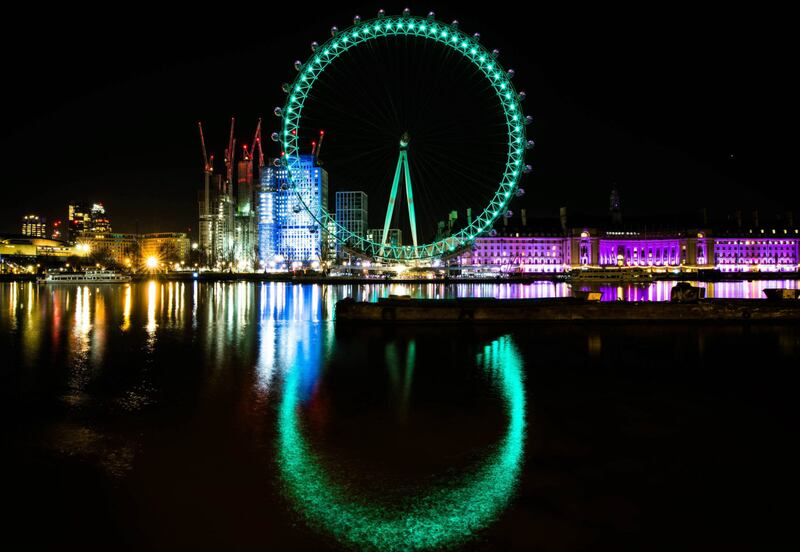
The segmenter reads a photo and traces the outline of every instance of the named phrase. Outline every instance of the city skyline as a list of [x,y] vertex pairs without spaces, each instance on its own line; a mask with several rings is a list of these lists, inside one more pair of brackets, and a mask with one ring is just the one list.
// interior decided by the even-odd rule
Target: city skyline
[[4,100],[0,123],[0,156],[6,184],[0,211],[0,340],[4,418],[4,494],[12,505],[6,540],[39,550],[649,550],[778,549],[794,531],[793,512],[779,501],[794,496],[797,366],[800,361],[800,187],[794,181],[794,144],[777,131],[793,115],[793,17],[759,6],[678,4],[454,3],[393,0],[379,3],[231,4],[171,13],[167,4],[16,6],[0,37]]

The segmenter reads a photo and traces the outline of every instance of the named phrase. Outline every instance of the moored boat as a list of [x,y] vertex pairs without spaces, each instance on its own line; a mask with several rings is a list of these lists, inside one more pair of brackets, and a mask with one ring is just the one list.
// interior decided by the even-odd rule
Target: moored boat
[[81,273],[60,273],[62,272],[49,273],[37,279],[37,283],[60,284],[88,284],[125,283],[131,281],[131,276],[127,275],[111,270],[88,270]]
[[607,282],[648,283],[653,281],[653,277],[652,273],[639,267],[625,268],[610,267],[608,268],[583,268],[570,271],[567,276],[567,281],[576,283],[591,282]]

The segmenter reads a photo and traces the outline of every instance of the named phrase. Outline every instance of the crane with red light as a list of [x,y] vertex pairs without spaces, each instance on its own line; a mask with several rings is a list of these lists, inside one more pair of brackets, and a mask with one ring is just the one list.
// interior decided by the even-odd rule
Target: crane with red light
[[198,126],[201,140],[202,152],[203,153],[204,171],[208,174],[213,174],[213,162],[214,158],[213,154],[209,157],[207,153],[202,126],[202,122],[198,122]]
[[231,124],[229,136],[228,146],[225,151],[226,181],[226,186],[228,190],[228,193],[232,193],[233,173],[233,166],[235,154],[235,145],[236,141],[234,135],[235,118],[231,117]]
[[312,153],[314,160],[314,165],[319,165],[319,155],[324,140],[325,132],[324,130],[320,130],[319,137],[319,142],[315,144],[313,143],[315,147],[312,147]]

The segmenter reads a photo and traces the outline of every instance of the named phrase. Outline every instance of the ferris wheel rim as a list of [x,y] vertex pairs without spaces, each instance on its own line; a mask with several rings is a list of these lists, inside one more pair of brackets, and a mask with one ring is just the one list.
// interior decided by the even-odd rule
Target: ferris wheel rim
[[[511,73],[505,70],[496,58],[496,52],[491,52],[478,42],[478,35],[470,36],[459,29],[456,22],[448,24],[436,20],[404,13],[400,16],[384,16],[362,21],[358,19],[353,25],[341,31],[332,30],[332,37],[321,45],[312,44],[313,55],[304,63],[296,62],[297,76],[288,88],[286,101],[283,108],[276,108],[275,112],[281,119],[281,129],[277,137],[284,150],[278,164],[286,168],[286,178],[301,203],[320,227],[321,233],[330,233],[329,225],[333,224],[335,240],[376,259],[404,261],[430,259],[454,254],[458,250],[472,245],[477,237],[491,230],[496,220],[505,215],[508,205],[518,188],[523,173],[531,168],[524,164],[526,144],[526,126],[530,119],[523,116],[520,102],[521,97],[511,82]],[[339,224],[327,209],[315,213],[302,198],[295,183],[302,178],[299,139],[302,111],[313,85],[331,63],[347,51],[371,40],[396,36],[424,38],[447,46],[472,63],[487,78],[500,102],[505,120],[507,143],[506,162],[495,193],[478,216],[465,227],[445,238],[420,245],[408,246],[378,243],[356,234]]]

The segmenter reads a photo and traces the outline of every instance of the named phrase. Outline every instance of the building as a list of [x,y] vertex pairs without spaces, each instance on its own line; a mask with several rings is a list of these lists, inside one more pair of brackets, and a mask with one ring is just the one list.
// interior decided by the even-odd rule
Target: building
[[67,239],[73,242],[84,232],[90,229],[91,225],[91,210],[89,206],[82,202],[71,201],[68,205],[67,230]]
[[122,267],[134,267],[141,263],[141,247],[138,235],[125,233],[101,233],[83,232],[76,242],[76,247],[96,261],[102,264],[112,264]]
[[70,257],[83,257],[87,254],[83,249],[75,246],[71,246],[61,241],[38,237],[30,236],[10,236],[0,236],[0,257],[21,258],[32,260],[36,258],[51,258],[65,260]]
[[318,222],[328,211],[328,176],[326,171],[317,165],[312,155],[301,155],[299,166],[302,175],[293,185],[288,182],[287,167],[266,166],[262,171],[258,202],[259,262],[265,268],[312,266],[323,262],[325,253],[324,230],[320,228]]
[[459,254],[456,260],[461,269],[476,272],[558,272],[583,267],[641,267],[661,271],[679,269],[699,270],[714,269],[726,272],[760,271],[765,272],[800,271],[800,228],[763,228],[714,233],[708,229],[647,231],[643,229],[605,230],[589,227],[568,228],[564,231],[551,224],[538,223],[531,226],[522,225],[498,229],[476,239],[472,248]]
[[146,260],[151,257],[155,257],[161,262],[170,264],[177,263],[185,263],[189,262],[190,250],[190,241],[188,235],[184,233],[151,233],[138,235],[138,239],[140,246],[140,252],[141,258]]
[[122,267],[141,268],[149,257],[153,257],[166,264],[185,263],[189,262],[190,248],[190,241],[186,233],[153,233],[143,234],[121,233],[90,233],[86,232],[78,239],[77,247],[98,262],[116,265]]
[[44,238],[47,238],[46,222],[46,218],[39,215],[31,214],[23,216],[21,226],[21,234],[25,236]]
[[327,230],[324,236],[324,259],[328,264],[328,266],[336,265],[337,260],[337,251],[340,246],[336,236],[336,223],[332,220],[328,220],[327,225]]
[[88,230],[94,233],[108,233],[112,232],[110,221],[107,216],[105,209],[102,203],[93,203],[90,212],[90,221]]
[[757,228],[748,230],[738,235],[721,235],[713,238],[713,264],[720,270],[724,272],[760,271],[779,272],[798,270],[798,265],[800,257],[800,240],[797,229]]
[[199,247],[203,265],[214,268],[221,268],[233,262],[234,254],[234,202],[230,184],[219,175],[207,170],[205,174],[204,185],[198,196],[199,216]]
[[516,229],[508,231],[494,232],[495,234],[477,238],[472,248],[458,257],[458,264],[465,268],[481,272],[561,272],[565,270],[565,249],[567,242],[563,236],[557,233],[527,229]]
[[[394,246],[402,246],[402,230],[395,228],[390,228],[388,232],[387,244]],[[367,240],[377,243],[383,243],[383,228],[375,228],[367,230]]]
[[258,244],[257,221],[254,195],[255,191],[252,158],[245,149],[245,158],[237,163],[237,182],[236,205],[234,217],[234,261],[239,269],[256,269]]
[[[366,193],[362,191],[337,191],[335,197],[335,216],[336,228],[343,228],[349,232],[361,238],[366,238],[368,227],[368,197]],[[339,243],[334,243],[336,257],[341,256],[341,247]]]
[[275,195],[277,191],[273,167],[264,167],[261,171],[259,185],[256,192],[256,199],[258,254],[260,268],[274,268],[276,264],[277,248],[276,238],[277,230],[275,219]]

